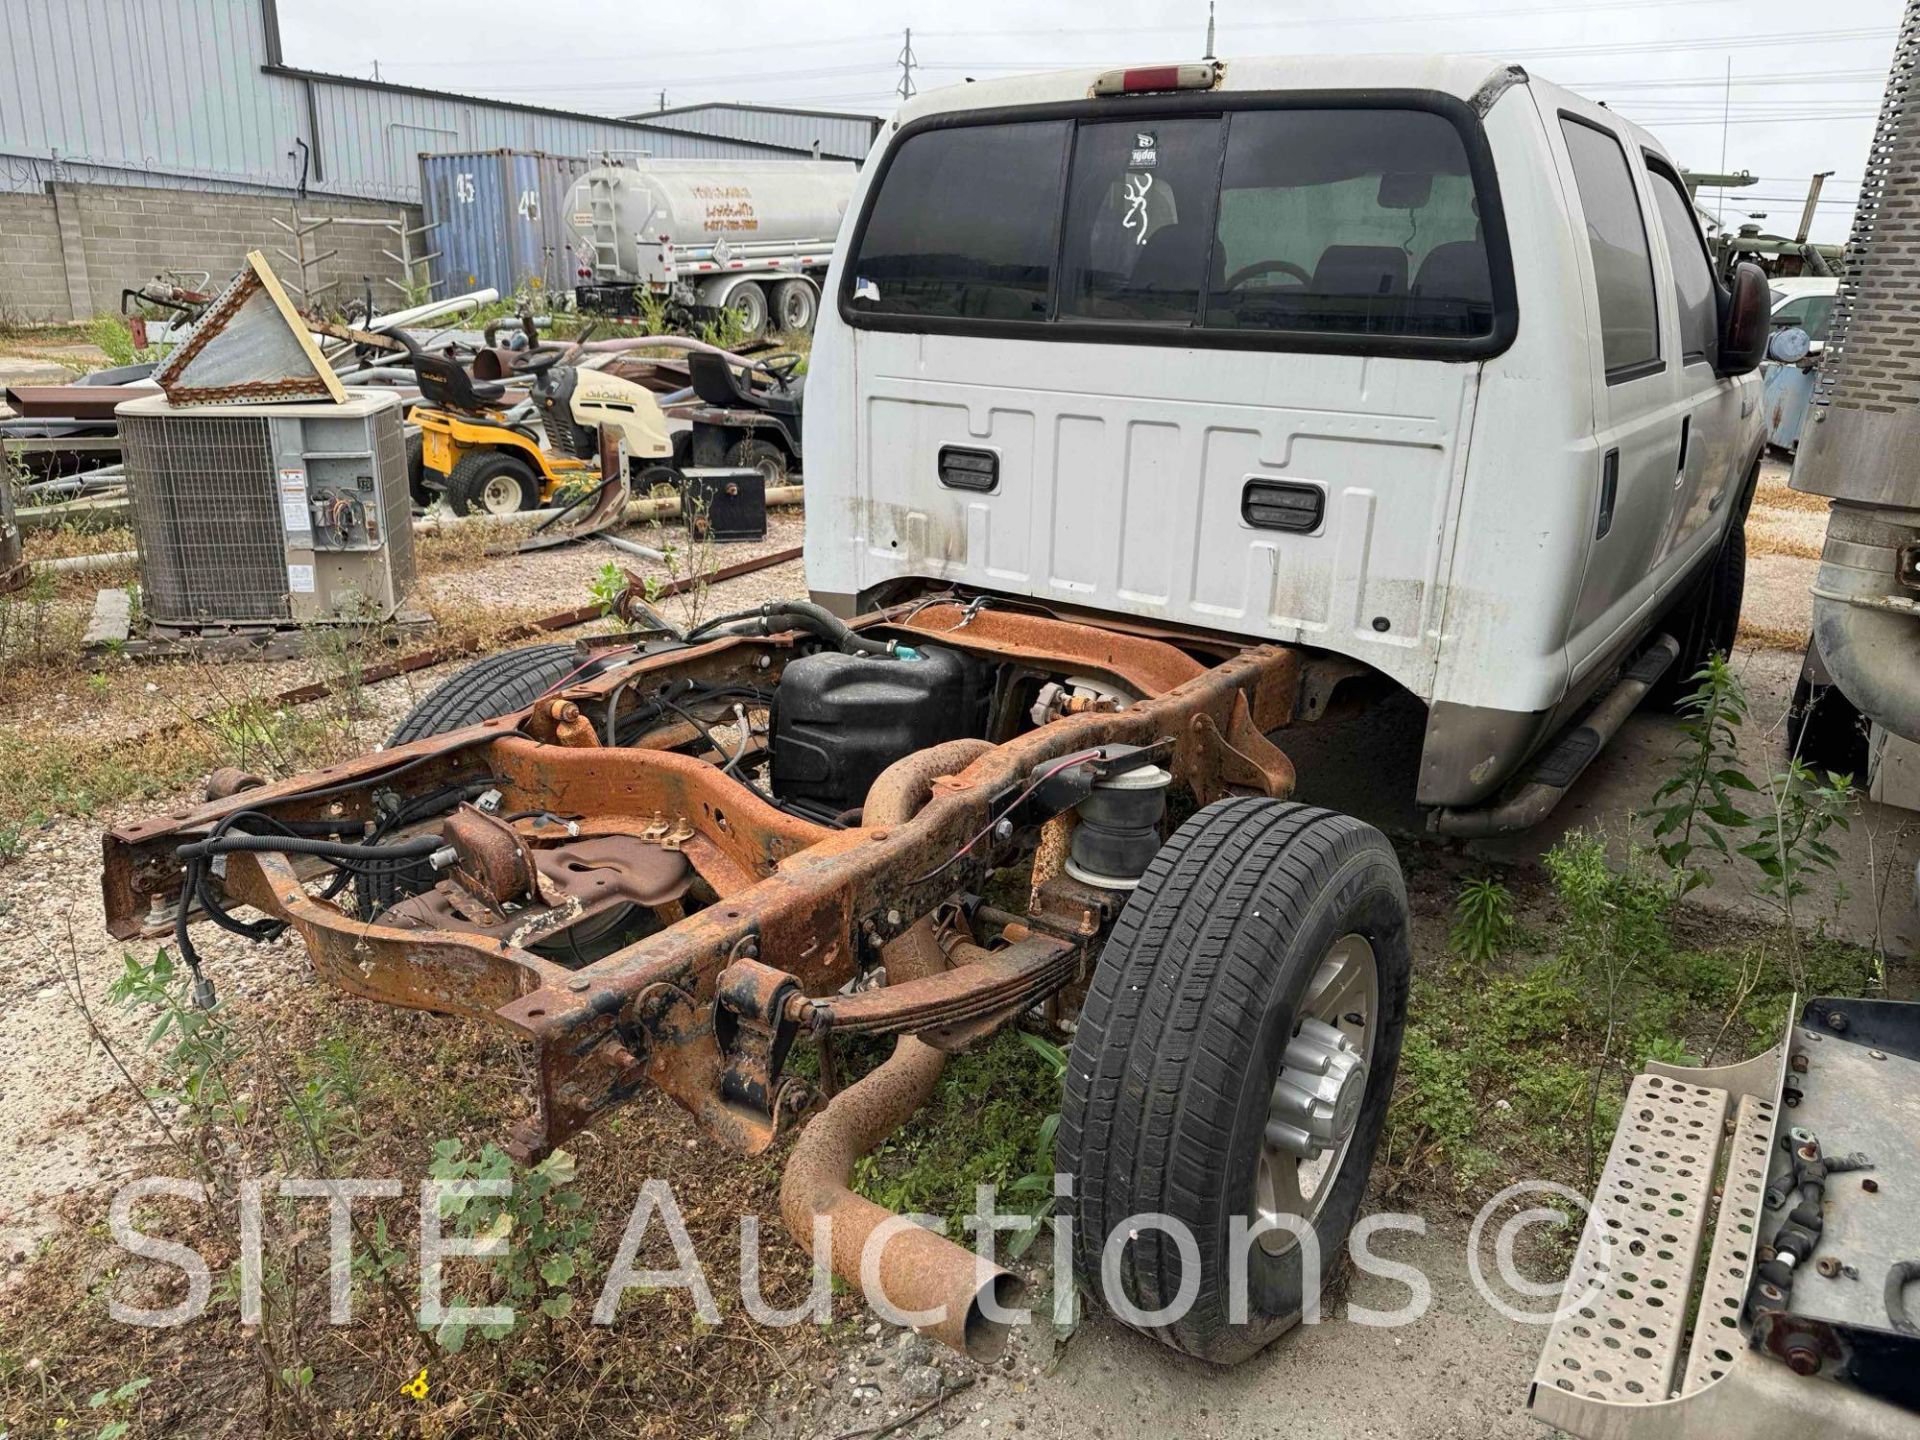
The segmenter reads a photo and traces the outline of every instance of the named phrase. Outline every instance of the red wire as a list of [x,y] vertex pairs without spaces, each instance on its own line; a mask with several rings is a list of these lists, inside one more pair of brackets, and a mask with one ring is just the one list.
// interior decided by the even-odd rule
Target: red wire
[[1098,748],[1080,752],[1065,758],[1035,779],[996,815],[989,818],[985,826],[951,856],[937,867],[909,883],[916,884],[935,877],[967,855],[979,840],[989,834],[996,825],[1048,780],[1068,769],[1099,756],[1100,752]]

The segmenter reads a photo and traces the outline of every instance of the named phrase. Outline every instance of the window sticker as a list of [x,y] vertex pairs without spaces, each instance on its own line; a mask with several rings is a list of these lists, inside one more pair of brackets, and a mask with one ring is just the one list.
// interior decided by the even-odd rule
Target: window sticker
[[1135,245],[1146,244],[1148,227],[1147,196],[1152,187],[1154,177],[1150,175],[1128,175],[1126,182],[1125,196],[1126,208],[1121,221],[1123,229],[1135,232]]
[[1134,146],[1130,154],[1129,169],[1146,169],[1154,167],[1157,162],[1157,143],[1155,135],[1151,132],[1136,132]]

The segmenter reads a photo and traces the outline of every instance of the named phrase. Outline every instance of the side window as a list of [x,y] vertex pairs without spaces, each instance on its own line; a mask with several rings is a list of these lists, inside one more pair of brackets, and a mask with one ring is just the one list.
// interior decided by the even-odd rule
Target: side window
[[1004,319],[1045,319],[1049,303],[1059,209],[1057,199],[1069,131],[1067,121],[935,129],[910,137],[892,157],[852,265],[854,304],[866,313]]
[[1220,122],[1216,119],[1148,119],[1132,122],[1082,123],[1078,129],[1066,207],[1066,233],[1061,265],[1059,315],[1083,319],[1191,323],[1196,321],[1212,235],[1219,176]]
[[1599,301],[1605,371],[1609,383],[1630,379],[1657,367],[1660,356],[1652,260],[1641,211],[1624,150],[1612,133],[1565,115],[1561,126],[1572,163],[1586,224]]
[[1772,313],[1771,324],[1774,329],[1794,327],[1806,330],[1812,343],[1825,343],[1836,297],[1831,295],[1815,295],[1800,298],[1783,305]]
[[1203,323],[1209,328],[1460,337],[1489,336],[1495,327],[1492,278],[1466,146],[1452,122],[1423,110],[1250,110],[1231,117],[1224,162],[1212,272]]
[[1718,362],[1718,314],[1714,285],[1702,237],[1694,219],[1693,209],[1678,181],[1662,168],[1649,167],[1653,191],[1672,262],[1683,349],[1683,364]]

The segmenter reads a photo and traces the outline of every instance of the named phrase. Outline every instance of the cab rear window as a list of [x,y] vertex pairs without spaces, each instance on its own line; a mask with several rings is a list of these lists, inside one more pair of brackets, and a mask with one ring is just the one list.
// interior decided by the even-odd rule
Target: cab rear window
[[1070,329],[1076,337],[1110,326],[1204,341],[1232,333],[1251,343],[1309,336],[1469,342],[1492,338],[1496,329],[1496,268],[1485,230],[1482,188],[1456,118],[1427,108],[1295,107],[941,126],[907,135],[888,160],[847,270],[843,310],[856,325],[865,317],[916,317],[941,330],[943,321],[971,319]]

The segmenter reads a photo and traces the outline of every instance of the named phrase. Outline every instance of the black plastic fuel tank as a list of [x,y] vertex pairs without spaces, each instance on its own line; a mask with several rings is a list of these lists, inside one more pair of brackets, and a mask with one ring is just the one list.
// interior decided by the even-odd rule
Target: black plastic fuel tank
[[772,718],[771,783],[776,796],[824,816],[861,806],[873,781],[895,759],[945,741],[983,733],[985,665],[956,651],[927,646],[896,656],[873,656],[824,651],[788,663],[777,689]]

